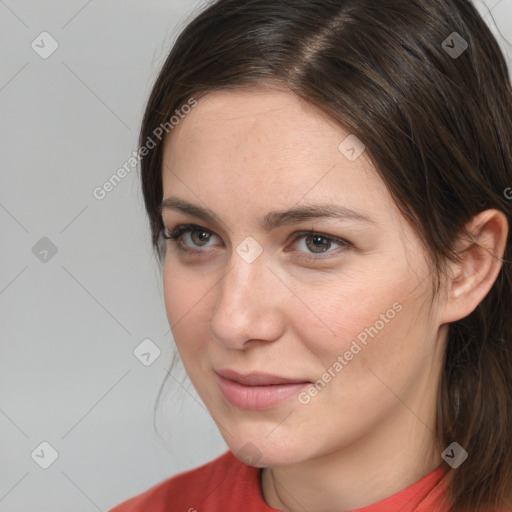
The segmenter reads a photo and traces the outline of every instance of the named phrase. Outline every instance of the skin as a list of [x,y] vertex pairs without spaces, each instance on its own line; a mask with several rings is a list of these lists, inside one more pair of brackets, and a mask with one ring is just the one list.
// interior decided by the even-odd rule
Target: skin
[[[163,170],[164,198],[176,197],[215,212],[221,222],[210,222],[169,208],[161,214],[168,232],[181,224],[192,223],[207,230],[205,240],[189,232],[181,236],[181,243],[197,253],[181,254],[175,241],[168,241],[164,270],[164,287],[167,316],[186,371],[232,452],[237,453],[250,441],[260,454],[251,464],[262,468],[262,495],[272,508],[289,511],[335,512],[369,506],[413,484],[440,465],[443,448],[435,440],[436,396],[449,323],[469,314],[489,291],[502,263],[488,254],[503,254],[508,226],[504,215],[492,209],[482,213],[469,227],[490,250],[468,249],[463,264],[449,264],[441,293],[433,298],[431,268],[415,229],[404,220],[365,152],[352,162],[337,147],[349,134],[318,109],[286,90],[260,87],[252,90],[222,91],[206,94],[166,140]],[[365,328],[370,327],[397,302],[402,308],[307,405],[293,397],[268,410],[248,411],[231,406],[220,391],[214,370],[229,368],[241,373],[262,372],[314,382],[319,379]],[[357,220],[318,218],[278,226],[268,233],[257,223],[266,213],[314,203],[336,203],[373,218],[374,224]],[[261,245],[262,253],[250,264],[235,251],[249,235]],[[293,235],[300,231],[311,231],[348,240],[350,248],[322,239],[318,249],[307,235]]]

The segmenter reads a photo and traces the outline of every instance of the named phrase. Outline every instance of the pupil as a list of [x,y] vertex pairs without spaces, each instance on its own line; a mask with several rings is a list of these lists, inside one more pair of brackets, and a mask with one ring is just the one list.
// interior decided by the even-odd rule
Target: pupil
[[196,231],[194,234],[197,236],[200,242],[205,241],[207,241],[208,237],[208,234],[204,231]]
[[329,241],[323,237],[315,236],[316,237],[312,237],[313,243],[317,248],[324,248],[324,251],[326,248],[326,243],[328,246],[329,242]]

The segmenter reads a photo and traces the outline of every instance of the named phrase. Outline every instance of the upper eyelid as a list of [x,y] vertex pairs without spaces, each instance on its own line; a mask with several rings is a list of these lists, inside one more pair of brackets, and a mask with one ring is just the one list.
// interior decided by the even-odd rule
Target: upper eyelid
[[[164,225],[163,232],[171,234],[176,231],[181,229],[185,230],[194,231],[203,230],[216,235],[219,236],[215,231],[200,225],[188,223],[178,224],[170,230]],[[302,230],[297,230],[294,234],[300,234],[304,235],[309,234],[316,234],[330,238],[342,239],[334,235],[317,230]]]
[[172,235],[175,232],[182,229],[183,233],[189,231],[199,231],[201,230],[209,232],[218,236],[214,231],[207,228],[203,226],[198,225],[189,223],[185,223],[181,224],[178,224],[170,230],[164,225],[163,233],[165,234],[167,233]]

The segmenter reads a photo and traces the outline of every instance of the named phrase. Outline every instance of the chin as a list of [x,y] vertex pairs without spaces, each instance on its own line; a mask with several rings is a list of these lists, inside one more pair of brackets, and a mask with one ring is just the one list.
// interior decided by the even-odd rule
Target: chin
[[233,436],[225,440],[229,448],[235,456],[250,466],[259,467],[273,467],[293,465],[301,462],[315,455],[304,449],[303,442],[292,442],[291,440],[279,439],[270,440],[266,433],[256,436],[247,435],[243,436]]

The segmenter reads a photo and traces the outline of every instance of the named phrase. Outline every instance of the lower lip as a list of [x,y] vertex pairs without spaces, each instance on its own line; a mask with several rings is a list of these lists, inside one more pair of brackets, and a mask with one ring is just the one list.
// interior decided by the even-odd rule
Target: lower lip
[[310,384],[309,382],[290,384],[284,384],[261,386],[247,386],[218,376],[219,385],[222,392],[228,402],[235,407],[248,410],[261,410],[271,408],[286,399],[294,396]]

